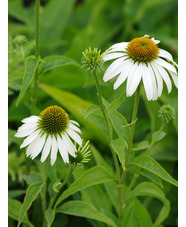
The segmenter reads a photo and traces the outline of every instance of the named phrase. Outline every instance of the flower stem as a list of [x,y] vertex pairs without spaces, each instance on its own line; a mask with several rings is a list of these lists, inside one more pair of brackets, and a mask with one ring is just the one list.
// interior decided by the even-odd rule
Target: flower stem
[[[39,12],[40,8],[40,0],[36,0],[35,3],[35,57],[36,59],[39,58],[40,50],[40,41],[39,43],[40,37],[40,10]],[[38,70],[36,69],[35,75],[34,77],[33,84],[32,101],[32,114],[35,114],[36,98],[37,87],[38,79]]]
[[99,98],[100,105],[105,121],[107,129],[107,133],[109,146],[112,153],[113,158],[116,171],[116,174],[118,186],[118,193],[120,201],[119,208],[119,217],[121,212],[120,212],[122,208],[121,209],[122,193],[122,189],[120,183],[120,170],[116,154],[111,145],[112,139],[112,133],[110,129],[109,120],[103,103],[101,91],[99,81],[97,76],[96,71],[93,71],[92,73],[94,77],[98,94],[98,98]]
[[[70,169],[68,173],[68,174],[63,182],[59,187],[59,192],[55,194],[53,198],[51,200],[49,206],[49,208],[52,208],[57,199],[59,195],[60,193],[61,195],[61,191],[62,189],[63,188],[70,177],[73,171],[73,167],[71,166],[70,165]],[[55,204],[54,208],[55,210],[56,206]]]
[[114,161],[116,172],[117,178],[119,181],[120,177],[120,173],[119,166],[116,154],[111,145],[112,139],[112,135],[109,124],[109,120],[107,116],[105,108],[103,103],[101,91],[98,78],[96,73],[95,71],[91,74],[93,74],[96,84],[97,92],[98,92],[98,96],[101,108],[105,121],[107,129],[109,146],[112,153],[112,154]]
[[49,158],[47,158],[45,165],[43,179],[43,185],[42,198],[42,202],[43,218],[43,227],[47,226],[46,225],[45,213],[46,211],[46,188],[47,174],[48,166]]
[[132,118],[132,122],[135,122],[131,125],[130,132],[128,145],[127,154],[126,152],[125,166],[126,170],[127,170],[129,162],[130,153],[132,148],[133,140],[135,125],[137,113],[139,103],[140,93],[140,86],[139,86],[136,92],[135,97],[133,109]]

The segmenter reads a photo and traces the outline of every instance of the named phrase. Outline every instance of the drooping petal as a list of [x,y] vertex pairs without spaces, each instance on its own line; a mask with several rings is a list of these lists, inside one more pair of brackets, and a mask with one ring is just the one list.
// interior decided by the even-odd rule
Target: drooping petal
[[69,121],[77,126],[80,126],[79,123],[73,120],[71,120]]
[[138,65],[137,63],[133,65],[132,69],[129,74],[128,77],[127,82],[127,86],[126,90],[127,96],[131,96],[134,93],[138,86],[140,82],[141,78],[141,72],[142,68],[140,64]]
[[118,59],[113,62],[107,69],[103,77],[104,82],[106,82],[111,79],[117,75],[121,72],[124,65],[124,62],[127,57],[122,57]]
[[55,162],[57,158],[58,145],[56,140],[55,136],[52,136],[51,147],[51,164],[52,166]]
[[37,137],[40,132],[40,130],[36,130],[38,131],[35,131],[26,138],[20,146],[20,148],[26,147],[28,145]]
[[148,68],[148,73],[151,81],[152,87],[152,100],[157,100],[158,96],[158,92],[156,79],[153,71],[149,63]]
[[142,65],[143,69],[143,74],[142,76],[144,87],[146,94],[147,98],[149,101],[152,100],[153,94],[153,90],[152,81],[149,75],[147,66],[144,64]]
[[38,135],[29,145],[26,150],[26,155],[27,157],[31,155],[32,155],[32,154],[34,151],[35,146],[40,139],[40,135]]
[[105,54],[103,57],[103,61],[106,61],[104,62],[111,60],[122,57],[126,55],[125,53],[108,53],[110,54]]
[[164,50],[159,48],[159,55],[158,53],[159,56],[169,60],[169,61],[173,61],[172,55],[168,52]]
[[154,64],[154,67],[156,67],[164,81],[165,81],[168,91],[168,93],[170,93],[172,89],[172,86],[171,81],[167,72],[165,69],[157,64],[152,63]]
[[46,134],[42,134],[44,135],[40,136],[39,140],[38,140],[33,149],[33,151],[31,155],[31,158],[34,159],[37,155],[38,157],[38,155],[41,151],[44,145],[46,137]]
[[178,75],[170,71],[169,72],[173,80],[176,87],[178,88]]
[[50,152],[51,146],[51,141],[52,143],[51,138],[51,137],[50,134],[46,140],[46,142],[42,152],[41,161],[42,162],[44,162],[48,156]]
[[76,126],[70,122],[69,124],[69,128],[70,128],[75,131],[81,133],[81,130]]
[[122,69],[122,71],[120,75],[118,77],[115,83],[114,84],[114,90],[116,90],[126,79],[127,78],[130,71],[133,66],[134,63],[133,62],[131,59],[127,59],[124,63],[125,63]]
[[37,116],[33,115],[29,117],[22,120],[23,123],[29,123],[38,122],[36,121],[40,118]]
[[158,96],[158,97],[161,96],[163,88],[163,80],[159,72],[153,64],[150,64],[150,66],[151,66],[157,81]]
[[69,137],[65,132],[62,136],[64,142],[67,149],[68,153],[70,153],[71,156],[76,157],[76,153],[75,155],[76,151],[76,148],[72,142]]
[[169,71],[171,71],[175,73],[177,73],[175,67],[164,60],[160,58],[158,58],[154,60],[155,63],[165,68]]
[[69,136],[81,146],[82,146],[82,140],[80,136],[74,131],[72,129],[68,128],[66,131]]
[[57,140],[59,151],[61,155],[61,156],[65,163],[69,163],[69,159],[67,150],[63,140],[58,134],[57,136]]

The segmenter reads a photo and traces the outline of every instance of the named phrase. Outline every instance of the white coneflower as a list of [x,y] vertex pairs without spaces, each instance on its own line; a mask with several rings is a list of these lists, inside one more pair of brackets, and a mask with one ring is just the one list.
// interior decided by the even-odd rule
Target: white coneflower
[[168,90],[168,94],[172,89],[171,76],[176,87],[178,86],[178,82],[177,65],[173,60],[172,55],[168,52],[160,48],[156,45],[161,41],[155,40],[154,38],[150,39],[146,34],[146,36],[134,39],[129,42],[123,42],[115,44],[105,51],[103,58],[104,62],[105,61],[116,59],[108,68],[105,73],[103,79],[105,82],[119,75],[114,85],[114,89],[116,89],[127,79],[126,90],[127,96],[131,96],[136,90],[142,79],[146,94],[148,100],[156,100],[162,94],[163,86],[163,79],[165,82]]
[[42,152],[41,159],[43,163],[50,153],[51,151],[51,166],[55,163],[57,156],[58,149],[65,163],[69,163],[69,159],[68,152],[71,156],[76,157],[76,153],[77,151],[75,146],[72,142],[71,139],[78,143],[82,147],[82,140],[78,133],[82,133],[78,127],[80,125],[75,121],[69,119],[68,114],[60,107],[54,105],[46,108],[41,112],[39,116],[31,116],[21,121],[25,124],[18,128],[18,131],[15,136],[18,137],[27,137],[23,142],[20,147],[21,148],[28,146],[26,151],[26,155],[31,157],[33,160],[37,156]]

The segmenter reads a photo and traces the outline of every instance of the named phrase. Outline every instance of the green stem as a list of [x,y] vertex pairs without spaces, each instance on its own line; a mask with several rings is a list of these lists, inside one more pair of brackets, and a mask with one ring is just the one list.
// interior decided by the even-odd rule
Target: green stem
[[[55,194],[53,198],[51,200],[49,206],[49,208],[52,208],[56,201],[59,195],[60,193],[61,195],[61,191],[62,189],[66,184],[72,173],[73,169],[72,165],[71,167],[70,165],[70,169],[68,173],[68,174],[63,182],[59,187],[59,192]],[[54,208],[55,210],[56,206],[55,204]]]
[[105,108],[103,103],[101,91],[98,78],[96,73],[94,70],[93,75],[96,83],[97,93],[98,91],[98,96],[101,108],[101,110],[102,110],[106,125],[107,129],[107,133],[110,150],[111,150],[114,161],[116,172],[117,178],[119,181],[120,177],[120,173],[119,166],[116,154],[111,145],[112,139],[112,133],[110,129],[109,120],[107,116]]
[[[39,58],[40,50],[40,41],[39,43],[40,37],[40,0],[36,0],[35,3],[35,58]],[[32,114],[35,114],[36,98],[37,89],[38,79],[38,71],[36,68],[36,70],[33,82],[33,86],[32,101]]]
[[[113,158],[116,171],[117,180],[118,186],[118,190],[119,198],[123,197],[122,196],[122,190],[120,186],[120,171],[118,162],[116,154],[111,145],[112,139],[112,133],[110,129],[109,120],[103,103],[101,91],[99,81],[96,73],[95,71],[91,74],[93,74],[95,81],[98,94],[98,98],[99,98],[100,105],[105,121],[107,129],[107,133],[108,139],[109,147],[112,153]],[[119,210],[119,216],[121,213],[121,203],[120,201]]]
[[42,198],[42,202],[43,218],[43,227],[47,226],[46,225],[45,213],[46,211],[46,188],[47,174],[48,166],[49,158],[47,158],[45,165],[43,179],[43,185]]
[[162,131],[163,131],[165,125],[163,121],[162,124],[158,131],[156,135],[153,139],[151,143],[149,148],[146,150],[145,155],[148,155],[152,146],[154,145]]
[[126,155],[125,166],[126,170],[127,170],[129,162],[130,153],[132,148],[133,140],[135,126],[137,114],[138,107],[139,103],[140,93],[140,86],[139,86],[136,92],[135,97],[134,103],[132,116],[132,120],[133,124],[131,125],[129,138],[128,147]]

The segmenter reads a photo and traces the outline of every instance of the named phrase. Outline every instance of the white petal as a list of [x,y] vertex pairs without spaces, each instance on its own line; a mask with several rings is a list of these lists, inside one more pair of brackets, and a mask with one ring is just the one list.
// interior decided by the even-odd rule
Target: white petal
[[70,122],[69,124],[69,128],[73,129],[73,130],[78,132],[81,133],[81,130],[76,126]]
[[109,54],[110,53],[106,54],[103,56],[103,61],[105,61],[105,62],[109,60],[111,60],[122,57],[123,56],[127,54],[123,53],[111,53]]
[[37,128],[38,127],[34,127],[29,129],[20,130],[14,135],[17,137],[25,137],[33,133]]
[[127,78],[129,73],[132,68],[134,63],[133,62],[131,59],[127,59],[124,63],[125,63],[122,69],[122,71],[120,75],[118,77],[115,83],[114,84],[114,90],[118,88],[126,79]]
[[117,43],[113,45],[107,50],[106,51],[106,52],[119,51],[124,51],[128,44],[128,42],[120,42],[122,43]]
[[127,83],[127,88],[126,90],[127,96],[131,96],[135,91],[139,84],[141,79],[141,72],[142,68],[140,64],[138,66],[138,63],[135,63],[132,68],[132,69],[129,74],[128,76]]
[[51,136],[49,135],[46,141],[45,145],[43,149],[41,158],[41,162],[44,162],[45,160],[48,156],[50,151],[51,145]]
[[151,66],[156,78],[157,82],[158,93],[158,97],[161,96],[163,88],[163,80],[159,72],[156,67],[155,68],[153,64],[150,64],[150,66]]
[[149,76],[151,80],[152,86],[152,100],[157,100],[158,96],[158,92],[156,80],[154,73],[151,66],[150,67],[150,63],[148,66],[148,70]]
[[72,129],[68,128],[66,131],[69,136],[81,146],[82,146],[82,140],[80,136],[74,131]]
[[52,137],[52,143],[51,141],[52,146],[51,153],[51,164],[52,166],[55,162],[57,157],[58,146],[57,142],[55,138],[55,136]]
[[22,148],[28,145],[29,144],[37,137],[40,132],[40,130],[38,130],[34,132],[27,137],[23,142],[20,147],[21,148]]
[[154,37],[150,39],[156,44],[160,43],[160,41],[159,40],[155,40]]
[[22,131],[23,130],[32,128],[37,127],[37,122],[34,122],[30,123],[26,123],[19,127],[18,130],[18,131]]
[[75,155],[76,151],[76,148],[72,142],[69,137],[65,132],[62,136],[64,143],[67,149],[68,153],[70,153],[71,156],[76,157],[76,153]]
[[146,94],[148,100],[152,100],[153,95],[153,91],[152,80],[151,80],[147,66],[144,64],[142,65],[143,69],[143,75],[142,75],[144,87]]
[[40,135],[38,135],[32,142],[32,144],[31,142],[27,148],[26,153],[26,154],[27,158],[30,154],[31,156],[34,151],[35,146],[40,139]]
[[164,60],[160,58],[158,58],[154,60],[155,63],[159,65],[164,67],[165,68],[169,71],[171,71],[175,73],[177,73],[175,67]]
[[57,140],[59,151],[65,163],[69,163],[69,159],[67,150],[65,144],[64,146],[64,141],[62,139],[58,134],[57,136]]
[[31,116],[22,120],[23,123],[29,123],[38,122],[36,121],[40,118],[37,116],[33,116],[35,115]]
[[80,126],[79,123],[73,120],[70,120],[70,122],[78,126]]
[[122,57],[118,59],[113,62],[107,69],[103,77],[104,82],[106,82],[111,79],[117,75],[121,72],[124,65],[124,60],[128,57]]
[[172,55],[168,52],[162,49],[159,49],[159,55],[158,53],[159,56],[167,59],[171,61],[173,61]]
[[170,71],[169,72],[173,80],[176,87],[178,88],[178,75]]
[[34,159],[37,155],[38,157],[38,155],[41,151],[45,142],[46,136],[46,134],[42,134],[44,135],[40,136],[40,138],[35,145],[33,149],[33,151],[31,155],[31,158]]
[[165,82],[168,90],[168,92],[169,94],[172,89],[172,86],[171,81],[167,72],[164,68],[156,64],[153,65],[158,69],[158,70],[161,76]]

